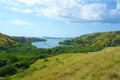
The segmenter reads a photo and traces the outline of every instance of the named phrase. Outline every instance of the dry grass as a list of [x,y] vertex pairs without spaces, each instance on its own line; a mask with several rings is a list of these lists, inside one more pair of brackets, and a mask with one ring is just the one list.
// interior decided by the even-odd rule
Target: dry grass
[[29,69],[28,69],[23,73],[13,76],[12,75],[12,80],[120,80],[120,47],[114,47],[112,48],[107,48],[101,51],[97,52],[95,52],[87,54],[80,53],[72,54],[74,53],[68,54],[64,54],[52,57],[45,59],[41,59],[37,61],[33,64],[31,65]]

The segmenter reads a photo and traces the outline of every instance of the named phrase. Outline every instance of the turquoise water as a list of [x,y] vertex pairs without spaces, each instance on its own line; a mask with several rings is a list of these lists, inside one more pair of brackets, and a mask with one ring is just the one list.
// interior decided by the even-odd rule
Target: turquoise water
[[32,45],[36,46],[38,48],[52,48],[58,46],[60,46],[58,43],[61,41],[67,40],[65,38],[61,38],[59,39],[45,39],[48,41],[42,42],[33,42]]

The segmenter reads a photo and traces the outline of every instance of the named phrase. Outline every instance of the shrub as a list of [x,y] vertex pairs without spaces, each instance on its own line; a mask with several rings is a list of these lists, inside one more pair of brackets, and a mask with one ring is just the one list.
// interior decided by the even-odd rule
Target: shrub
[[5,66],[7,63],[8,62],[4,59],[0,59],[0,67]]
[[16,68],[11,65],[7,65],[7,66],[0,68],[0,77],[3,77],[12,75],[16,73]]
[[48,62],[49,61],[46,57],[46,59],[44,59],[44,62]]
[[31,63],[25,60],[21,61],[20,61],[15,64],[15,67],[25,69],[29,67],[30,64]]

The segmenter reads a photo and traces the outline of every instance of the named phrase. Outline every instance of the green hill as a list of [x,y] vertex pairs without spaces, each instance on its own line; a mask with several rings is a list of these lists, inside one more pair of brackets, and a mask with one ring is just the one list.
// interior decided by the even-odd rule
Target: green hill
[[26,70],[22,73],[15,75],[11,77],[11,80],[120,80],[120,47],[114,47],[112,48],[106,48],[103,50],[98,52],[94,52],[87,54],[82,53],[72,54],[74,53],[68,54],[64,54],[48,58],[44,59],[40,59],[38,60],[34,63]]
[[34,46],[32,46],[31,42],[36,41],[44,41],[44,39],[33,38],[32,36],[32,38],[18,37],[8,36],[0,33],[0,80],[1,80],[1,77],[10,76],[21,72],[28,68],[28,67],[38,59],[41,58],[45,57],[44,56],[42,51],[44,50],[40,49],[39,49]]
[[5,35],[1,33],[0,34],[0,49],[3,49],[11,47],[18,45],[18,44],[19,43],[14,40],[9,36]]
[[94,46],[92,47],[97,46],[103,46],[107,47],[112,46],[116,46],[120,45],[120,31],[114,31],[110,32],[102,32],[96,33],[88,34],[75,38],[74,38],[70,40],[66,40],[62,42],[60,42],[60,44],[69,45],[75,45],[90,46],[90,47]]
[[5,35],[1,33],[0,34],[0,49],[4,49],[16,46],[20,43],[29,43],[39,41],[45,41],[45,39],[41,39],[33,37],[34,38],[32,38],[18,37]]
[[12,39],[18,42],[23,43],[27,43],[25,42],[29,43],[39,41],[47,41],[44,39],[37,38],[33,37],[31,38],[21,37],[17,37],[13,36]]
[[[103,50],[102,49],[109,46],[116,46],[120,45],[120,31],[116,31],[112,32],[96,33],[86,35],[62,42],[59,43],[64,44],[68,44],[71,46],[61,46],[49,49],[43,49],[35,48],[37,47],[31,45],[31,42],[34,41],[40,40],[42,39],[33,38],[17,37],[13,37],[2,34],[0,34],[0,80],[120,80],[120,68],[119,70],[120,62],[120,56],[119,51],[120,53],[120,47],[111,48],[107,48]],[[95,52],[95,51],[99,51],[100,52]],[[15,46],[18,45],[19,43],[19,46]]]

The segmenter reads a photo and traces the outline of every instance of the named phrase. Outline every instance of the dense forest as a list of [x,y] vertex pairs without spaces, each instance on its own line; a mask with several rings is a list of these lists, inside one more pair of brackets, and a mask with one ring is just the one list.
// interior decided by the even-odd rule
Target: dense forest
[[16,37],[14,36],[11,38],[17,42],[26,43],[26,42],[30,43],[30,42],[43,41],[47,41],[44,39],[36,38],[34,37],[30,38],[20,37]]
[[45,58],[57,55],[59,54],[76,53],[80,52],[85,53],[97,51],[99,51],[106,47],[115,46],[116,46],[120,45],[120,31],[115,31],[111,32],[95,33],[85,35],[69,40],[63,41],[65,42],[60,42],[60,44],[70,45],[68,46],[60,46],[48,49],[40,48],[36,48],[35,46],[31,45],[31,42],[36,41],[46,41],[43,39],[33,38],[17,37],[13,37],[5,35],[0,33],[0,77],[5,77],[9,76],[22,72],[26,69],[30,67],[29,66],[35,62],[36,60]]

